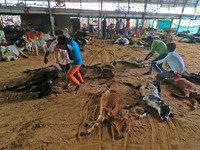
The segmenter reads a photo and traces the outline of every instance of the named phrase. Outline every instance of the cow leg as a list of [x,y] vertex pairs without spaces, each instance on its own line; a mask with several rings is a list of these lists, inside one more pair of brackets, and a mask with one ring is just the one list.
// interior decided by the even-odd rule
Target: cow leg
[[146,112],[138,117],[140,118],[138,119],[141,119],[148,115],[151,111],[151,107],[149,106],[148,105]]
[[4,43],[7,43],[4,35],[3,39]]
[[142,104],[144,102],[143,97],[136,103],[128,106],[123,107],[123,109],[128,109],[132,108],[136,106],[138,106]]
[[96,121],[92,121],[86,124],[92,126],[92,124],[103,122],[105,118],[105,110],[106,109],[102,108],[102,112],[100,109],[100,115],[99,115],[97,120]]
[[36,43],[34,41],[34,47],[36,51],[36,56],[38,56],[38,47]]
[[94,129],[101,124],[99,123],[95,123],[93,126],[86,131],[84,132],[80,132],[80,136],[82,136],[86,135],[91,134]]
[[193,98],[190,98],[190,101],[192,109],[196,109],[197,107],[198,101]]

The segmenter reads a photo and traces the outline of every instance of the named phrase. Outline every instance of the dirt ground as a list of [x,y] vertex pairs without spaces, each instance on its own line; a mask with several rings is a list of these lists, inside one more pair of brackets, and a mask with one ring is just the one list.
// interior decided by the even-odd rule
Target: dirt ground
[[[144,83],[145,81],[155,81],[156,70],[152,75],[141,75],[148,70],[148,67],[142,68],[136,68],[127,64],[117,63],[115,77],[108,79],[87,79],[86,77],[97,73],[90,69],[85,76],[85,83],[78,92],[74,92],[75,86],[72,86],[68,89],[64,89],[65,81],[64,74],[60,74],[58,80],[54,82],[53,90],[53,94],[44,98],[38,99],[33,97],[32,93],[26,91],[17,93],[13,92],[0,92],[0,149],[19,149],[42,150],[40,149],[63,150],[128,150],[200,150],[200,109],[192,111],[187,104],[190,104],[188,99],[178,99],[171,96],[171,92],[180,92],[175,88],[165,82],[162,86],[161,98],[170,106],[175,118],[171,118],[166,122],[162,122],[156,111],[152,111],[147,117],[139,120],[137,117],[144,112],[145,104],[136,107],[129,110],[122,110],[124,116],[129,117],[131,124],[130,131],[122,140],[118,137],[117,132],[112,132],[114,129],[110,123],[105,121],[102,125],[95,129],[91,135],[83,136],[79,136],[80,132],[87,129],[84,125],[85,121],[96,120],[99,113],[99,101],[102,93],[105,92],[108,85],[115,88],[121,94],[121,106],[129,105],[138,101],[138,96],[137,91],[121,83],[124,81],[137,85]],[[84,64],[90,65],[107,62],[120,58],[127,55],[139,58],[144,59],[148,52],[148,48],[131,48],[130,45],[120,46],[109,41],[96,39],[95,41],[91,41],[85,48],[85,52],[81,52]],[[40,51],[39,56],[35,56],[33,53],[25,52],[30,57],[27,59],[20,57],[17,61],[6,62],[0,61],[0,88],[3,88],[5,85],[12,86],[27,80],[29,77],[29,74],[21,73],[27,69],[34,69],[55,64],[53,53],[49,57],[49,62],[46,66],[43,62],[44,52]],[[185,63],[186,71],[196,73],[200,71],[199,59],[200,59],[200,44],[189,44],[176,42],[177,46],[176,51],[181,55]]]

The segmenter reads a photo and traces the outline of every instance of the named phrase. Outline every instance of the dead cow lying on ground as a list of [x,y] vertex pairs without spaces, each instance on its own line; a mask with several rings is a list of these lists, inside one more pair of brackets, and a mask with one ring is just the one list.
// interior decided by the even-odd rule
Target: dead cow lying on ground
[[26,90],[33,92],[39,92],[38,97],[46,96],[52,93],[52,87],[51,89],[52,80],[56,79],[58,77],[59,69],[55,66],[51,65],[51,66],[46,67],[33,70],[29,70],[24,72],[27,73],[33,72],[34,74],[34,76],[29,80],[16,86],[4,89],[0,91],[13,91],[18,92]]
[[164,79],[168,82],[172,84],[181,90],[184,94],[184,96],[183,96],[173,93],[174,96],[184,98],[190,98],[191,105],[193,106],[190,106],[194,109],[198,108],[197,107],[198,101],[200,101],[200,91],[197,91],[195,84],[192,83],[184,78],[167,78],[169,79]]
[[100,105],[100,114],[97,120],[86,124],[88,125],[92,125],[91,129],[90,127],[86,132],[81,132],[80,134],[81,136],[89,134],[91,134],[91,133],[95,127],[96,127],[102,122],[106,119],[110,119],[109,120],[114,126],[118,132],[119,133],[119,137],[124,137],[125,135],[129,130],[129,121],[127,118],[123,117],[121,112],[120,105],[120,96],[118,92],[115,89],[111,88],[111,89],[107,91],[101,96]]
[[139,90],[142,96],[142,97],[138,102],[127,107],[124,107],[124,109],[129,109],[139,105],[143,103],[144,102],[146,102],[148,107],[147,106],[147,111],[139,117],[140,119],[144,117],[151,112],[151,108],[153,108],[157,110],[159,115],[160,116],[162,120],[166,121],[170,115],[171,118],[174,115],[170,113],[171,110],[169,105],[165,104],[165,103],[162,99],[161,101],[160,93],[159,93],[157,88],[152,84],[151,83],[147,83],[142,85],[137,86],[131,85],[133,84],[123,82],[123,84],[133,87],[135,89]]

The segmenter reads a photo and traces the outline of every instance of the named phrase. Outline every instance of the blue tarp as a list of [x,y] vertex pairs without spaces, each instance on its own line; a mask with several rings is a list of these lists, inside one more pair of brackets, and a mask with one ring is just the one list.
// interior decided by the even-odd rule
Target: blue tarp
[[[200,25],[196,25],[198,26],[185,27],[187,26],[179,26],[179,28],[178,32],[186,31],[188,30],[191,32],[187,34],[193,34],[198,33],[198,32]],[[177,32],[178,25],[174,23],[175,29]]]
[[158,25],[158,29],[163,30],[165,28],[170,28],[171,22],[172,21],[166,20],[161,21],[163,20],[159,20]]

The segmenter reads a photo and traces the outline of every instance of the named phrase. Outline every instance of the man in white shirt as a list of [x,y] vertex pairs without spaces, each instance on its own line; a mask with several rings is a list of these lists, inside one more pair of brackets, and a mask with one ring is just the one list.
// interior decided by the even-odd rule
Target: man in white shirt
[[[55,48],[58,42],[57,43],[57,39],[55,40],[54,40],[51,44],[49,48],[45,54],[44,59],[44,63],[47,64],[48,62],[48,58],[47,58],[49,54],[55,51],[55,60],[58,65],[59,63],[60,68],[64,71],[63,72],[67,73],[70,68],[70,61],[69,57],[68,52],[64,49],[55,50]],[[55,33],[57,38],[57,36],[59,36],[63,35],[63,32],[61,30],[57,30]]]
[[164,62],[167,62],[169,65],[171,69],[171,71],[166,71],[158,73],[156,77],[156,83],[158,87],[159,92],[161,91],[160,87],[162,82],[165,78],[180,77],[181,77],[183,72],[184,72],[185,68],[185,65],[183,60],[179,54],[175,52],[176,46],[176,44],[174,43],[171,43],[167,44],[167,49],[168,55],[163,59],[157,61],[151,62],[155,64],[160,64]]
[[124,22],[123,24],[122,19],[120,19],[120,29],[119,27],[120,31],[120,34],[123,34]]

